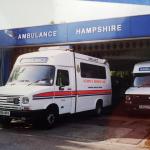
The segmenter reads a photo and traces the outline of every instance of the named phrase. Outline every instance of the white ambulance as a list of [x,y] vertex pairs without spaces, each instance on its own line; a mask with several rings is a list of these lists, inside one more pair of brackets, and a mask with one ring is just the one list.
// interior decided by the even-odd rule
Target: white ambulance
[[150,61],[146,61],[148,62],[143,62],[135,64],[133,71],[134,80],[133,81],[133,86],[128,89],[127,90],[125,94],[126,94],[126,101],[125,99],[126,109],[129,111],[133,111],[131,110],[138,111],[140,110],[140,112],[148,110],[150,111]]
[[111,79],[110,74],[109,65],[106,60],[92,57],[68,51],[66,47],[44,47],[40,48],[38,52],[29,53],[19,56],[14,66],[8,81],[6,85],[0,88],[0,115],[2,119],[2,123],[8,123],[11,119],[16,118],[30,118],[36,120],[42,119],[49,127],[53,126],[57,117],[62,114],[72,114],[76,113],[90,110],[94,110],[99,115],[104,107],[111,105],[111,97],[112,93],[111,84]]

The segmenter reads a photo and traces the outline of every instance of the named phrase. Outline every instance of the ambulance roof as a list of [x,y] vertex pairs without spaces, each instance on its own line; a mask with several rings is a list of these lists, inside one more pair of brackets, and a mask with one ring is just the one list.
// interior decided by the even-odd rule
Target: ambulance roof
[[[46,48],[40,48],[39,51],[35,52],[29,53],[24,54],[18,57],[16,64],[35,64],[35,62],[38,66],[38,64],[49,65],[54,65],[69,66],[73,66],[74,64],[74,56],[73,52],[67,50],[51,49],[44,47]],[[75,53],[76,60],[77,59],[82,59],[82,60],[94,63],[98,63],[98,64],[102,63],[106,63],[106,60],[104,59],[100,59],[93,57],[77,53]]]
[[150,61],[145,61],[147,62],[142,62],[135,64],[133,71],[133,73],[150,73]]
[[24,54],[18,57],[17,62],[19,64],[34,64],[39,65],[37,64],[44,65],[56,65],[69,66],[73,66],[73,54],[68,51],[56,50],[58,51],[54,50],[50,50],[52,51],[40,51],[29,53]]

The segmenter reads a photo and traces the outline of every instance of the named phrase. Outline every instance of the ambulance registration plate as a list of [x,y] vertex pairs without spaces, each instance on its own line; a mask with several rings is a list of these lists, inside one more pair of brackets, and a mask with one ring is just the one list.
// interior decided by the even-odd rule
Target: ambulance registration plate
[[139,109],[150,109],[150,105],[139,105]]
[[4,111],[0,110],[0,115],[5,116],[10,116],[10,111]]

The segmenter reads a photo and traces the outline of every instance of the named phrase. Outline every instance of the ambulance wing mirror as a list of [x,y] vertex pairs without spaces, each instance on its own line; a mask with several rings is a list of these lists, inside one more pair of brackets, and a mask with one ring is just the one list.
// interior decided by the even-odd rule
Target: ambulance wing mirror
[[51,79],[49,81],[50,85],[53,85],[54,81],[55,80]]

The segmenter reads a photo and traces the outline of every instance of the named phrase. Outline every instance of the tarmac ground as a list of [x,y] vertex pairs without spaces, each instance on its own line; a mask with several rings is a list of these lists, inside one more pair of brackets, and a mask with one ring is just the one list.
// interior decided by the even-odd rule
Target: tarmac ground
[[0,125],[0,150],[50,150],[100,150],[142,150],[150,148],[150,119],[149,115],[141,115],[131,116],[130,114],[126,114],[121,108],[116,108],[109,114],[104,114],[100,117],[95,116],[91,113],[86,113],[69,116],[65,116],[61,117],[59,121],[55,127],[49,130],[40,128],[35,128],[31,125],[20,121],[12,121],[9,127],[5,128]]

